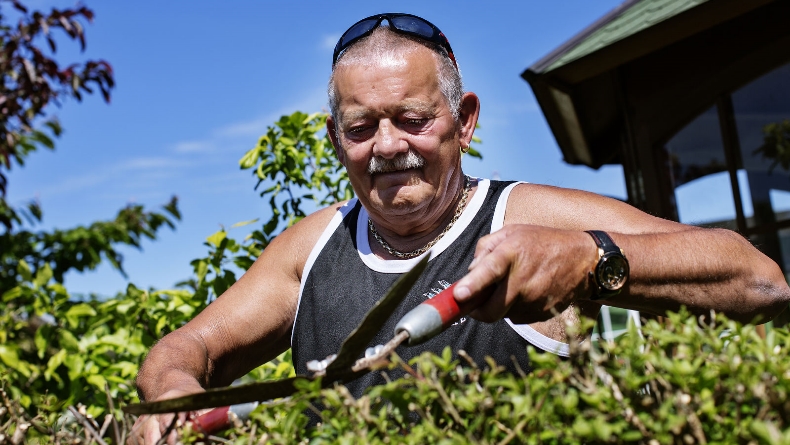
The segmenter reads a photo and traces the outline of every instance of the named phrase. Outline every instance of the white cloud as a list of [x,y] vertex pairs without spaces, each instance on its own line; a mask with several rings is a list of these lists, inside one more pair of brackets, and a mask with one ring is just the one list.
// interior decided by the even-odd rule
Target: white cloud
[[36,192],[43,197],[49,198],[74,192],[93,188],[99,184],[109,179],[113,174],[104,170],[96,169],[90,174],[81,174],[78,176],[71,176],[66,178],[58,183],[40,189]]
[[137,179],[137,184],[144,184],[149,187],[155,187],[154,181],[170,177],[175,169],[183,168],[192,164],[189,160],[165,157],[141,157],[137,158],[125,159],[115,164],[93,167],[87,174],[83,172],[77,175],[68,176],[59,182],[40,189],[37,193],[44,197],[49,198],[87,190],[97,190],[104,184],[112,182],[119,183],[118,178],[131,175]]
[[328,35],[324,35],[321,40],[320,44],[320,48],[324,50],[333,51],[336,44],[341,36],[340,34],[332,34]]
[[173,145],[173,150],[178,153],[205,153],[213,151],[220,147],[225,147],[236,143],[243,142],[251,147],[259,137],[265,133],[268,127],[284,115],[288,115],[298,110],[309,113],[326,109],[326,91],[321,87],[308,92],[299,100],[273,111],[245,120],[226,124],[212,130],[208,134],[205,139],[181,141]]
[[212,151],[216,148],[212,143],[205,141],[184,141],[176,143],[173,147],[173,150],[178,153],[193,153],[208,152]]
[[124,161],[123,161],[112,168],[113,173],[131,170],[146,169],[166,169],[181,167],[188,165],[189,163],[183,160],[166,157],[145,157],[141,158],[134,158]]
[[[206,174],[214,169],[218,162],[225,162],[224,152],[234,150],[240,159],[246,148],[251,148],[266,129],[282,116],[300,110],[308,113],[324,109],[326,94],[322,87],[306,92],[300,99],[278,109],[247,120],[229,123],[208,131],[205,138],[180,141],[169,146],[162,156],[153,156],[118,159],[113,163],[93,166],[85,171],[80,171],[56,178],[52,178],[55,182],[36,191],[44,199],[52,199],[90,191],[94,194],[125,197],[133,196],[138,199],[161,195],[156,190],[174,191],[173,184],[182,185],[189,180],[192,187],[215,190],[235,190],[241,187],[230,179],[238,177],[236,171],[226,177]],[[249,187],[246,179],[241,183],[245,189]],[[222,161],[216,158],[223,155]]]
[[214,137],[256,137],[266,132],[267,126],[272,124],[276,120],[269,116],[262,116],[251,120],[234,123],[223,126],[213,132]]

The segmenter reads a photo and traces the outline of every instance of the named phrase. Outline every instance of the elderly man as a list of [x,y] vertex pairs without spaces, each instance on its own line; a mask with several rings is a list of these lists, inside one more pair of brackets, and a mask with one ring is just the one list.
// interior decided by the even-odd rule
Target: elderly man
[[[461,155],[469,146],[481,106],[477,95],[462,90],[460,73],[448,41],[435,26],[421,18],[405,14],[382,14],[359,21],[342,36],[335,50],[329,89],[331,115],[327,127],[340,161],[346,168],[357,198],[319,210],[278,236],[236,284],[184,327],[168,335],[151,350],[137,378],[141,397],[148,401],[179,396],[226,384],[292,346],[296,372],[306,373],[305,362],[331,355],[372,305],[398,276],[428,254],[431,259],[425,272],[372,344],[382,343],[391,337],[394,323],[413,306],[457,281],[453,296],[459,301],[480,300],[470,319],[461,321],[419,348],[400,348],[397,353],[408,358],[424,350],[440,351],[445,345],[464,350],[480,362],[487,355],[506,365],[529,368],[525,347],[530,344],[549,353],[566,354],[565,321],[573,322],[578,313],[594,318],[602,304],[659,314],[685,306],[699,314],[714,309],[744,321],[767,320],[786,307],[790,292],[779,267],[737,234],[726,230],[696,228],[652,217],[618,201],[579,191],[524,183],[508,183],[465,176],[461,168]],[[169,419],[152,416],[137,421],[148,442],[159,438]],[[349,385],[356,394],[381,377],[372,374]]]

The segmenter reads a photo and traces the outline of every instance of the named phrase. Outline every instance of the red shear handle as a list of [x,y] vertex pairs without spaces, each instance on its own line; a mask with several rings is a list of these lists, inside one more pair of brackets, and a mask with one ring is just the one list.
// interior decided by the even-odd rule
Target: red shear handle
[[449,287],[435,296],[420,304],[432,306],[439,314],[442,324],[442,330],[444,330],[459,319],[463,315],[462,310],[453,295],[453,290],[456,284],[456,282]]
[[196,429],[205,435],[210,435],[226,429],[230,426],[229,412],[230,408],[229,406],[216,408],[193,419],[192,422]]
[[459,304],[453,296],[453,290],[456,284],[454,284],[435,296],[425,301],[406,314],[397,324],[395,330],[396,334],[406,330],[409,334],[408,344],[413,345],[421,343],[435,336],[473,310],[480,303],[477,299]]

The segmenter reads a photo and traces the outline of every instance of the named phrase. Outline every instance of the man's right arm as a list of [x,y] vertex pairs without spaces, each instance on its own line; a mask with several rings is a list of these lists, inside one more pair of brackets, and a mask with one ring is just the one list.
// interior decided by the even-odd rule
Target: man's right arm
[[[333,205],[307,217],[275,238],[253,265],[237,282],[186,325],[166,336],[152,348],[141,367],[137,380],[138,391],[142,400],[151,401],[199,392],[211,387],[225,386],[261,364],[274,358],[290,346],[290,334],[296,313],[301,274],[310,252],[340,205]],[[154,429],[163,431],[168,425],[159,425],[163,421],[152,418],[138,420],[139,427],[148,431],[145,435],[146,444],[156,436]],[[142,440],[142,430],[137,435]]]

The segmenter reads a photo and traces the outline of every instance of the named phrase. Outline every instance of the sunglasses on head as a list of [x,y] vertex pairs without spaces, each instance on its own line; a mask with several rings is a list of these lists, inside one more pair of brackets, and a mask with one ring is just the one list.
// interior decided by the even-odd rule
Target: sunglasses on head
[[457,64],[448,40],[436,26],[426,20],[414,15],[402,13],[387,13],[374,15],[361,20],[350,27],[341,37],[336,45],[334,50],[332,66],[334,67],[341,53],[350,46],[359,40],[371,34],[386,19],[389,24],[390,29],[396,32],[419,38],[439,45],[447,51],[448,55],[457,69]]

